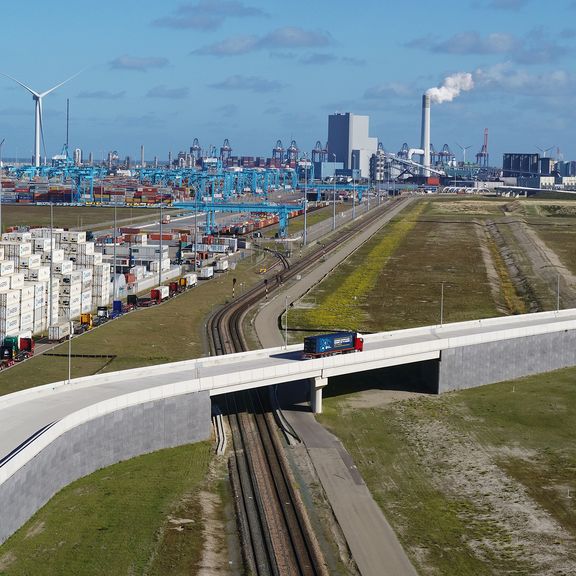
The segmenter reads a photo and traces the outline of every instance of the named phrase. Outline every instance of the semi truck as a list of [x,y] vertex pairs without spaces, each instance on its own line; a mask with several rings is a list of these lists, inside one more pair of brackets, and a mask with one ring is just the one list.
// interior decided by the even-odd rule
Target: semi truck
[[363,349],[363,338],[358,334],[354,332],[338,332],[326,334],[306,337],[304,343],[303,358],[317,358],[339,354],[355,352],[361,352]]

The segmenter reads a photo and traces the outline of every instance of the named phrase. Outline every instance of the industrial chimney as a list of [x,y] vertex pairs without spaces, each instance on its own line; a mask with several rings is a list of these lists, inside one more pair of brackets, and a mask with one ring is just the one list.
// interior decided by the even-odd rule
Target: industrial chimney
[[422,162],[424,168],[422,172],[423,176],[428,177],[430,174],[429,167],[430,169],[430,97],[428,94],[424,94],[422,98],[422,115],[421,138],[421,147],[424,152]]
[[144,145],[141,145],[140,152],[140,164],[141,168],[145,168],[144,151]]

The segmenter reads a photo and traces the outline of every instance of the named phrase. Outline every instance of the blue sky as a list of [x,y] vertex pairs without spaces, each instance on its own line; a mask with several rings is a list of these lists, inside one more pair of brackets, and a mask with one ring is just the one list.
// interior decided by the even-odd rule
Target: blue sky
[[[474,87],[451,101],[432,106],[432,142],[438,150],[446,142],[462,158],[457,143],[471,146],[468,159],[481,148],[484,128],[489,128],[491,163],[500,164],[504,151],[537,152],[537,148],[559,147],[564,159],[576,159],[576,145],[572,134],[576,112],[576,0],[558,0],[546,6],[536,0],[462,0],[394,2],[386,0],[264,2],[260,0],[126,0],[93,2],[28,0],[3,6],[0,70],[42,92],[84,68],[80,75],[44,99],[44,125],[47,154],[59,153],[65,138],[66,97],[71,99],[70,146],[93,152],[96,160],[114,148],[123,156],[139,157],[139,146],[145,144],[147,159],[188,149],[196,137],[203,148],[220,147],[227,137],[236,155],[269,155],[278,138],[287,146],[294,138],[302,151],[310,151],[317,140],[327,141],[327,114],[346,111],[370,116],[370,132],[390,151],[397,151],[404,141],[415,148],[419,143],[421,94],[455,73],[471,73]],[[5,138],[2,157],[31,157],[33,146],[33,103],[29,94],[11,81],[0,76],[0,139]]]

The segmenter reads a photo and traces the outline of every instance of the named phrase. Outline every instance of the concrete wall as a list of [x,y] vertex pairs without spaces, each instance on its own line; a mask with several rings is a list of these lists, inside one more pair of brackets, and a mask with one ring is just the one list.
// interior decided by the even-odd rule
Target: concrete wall
[[81,424],[58,437],[0,486],[0,544],[19,528],[54,495],[68,484],[99,469],[130,458],[165,448],[173,447],[209,439],[211,431],[210,423],[211,403],[208,391],[188,394],[156,400],[113,412]]
[[567,330],[563,331],[530,336],[441,350],[441,358],[438,364],[438,392],[462,389],[514,379],[534,374],[547,372],[576,365],[576,330]]

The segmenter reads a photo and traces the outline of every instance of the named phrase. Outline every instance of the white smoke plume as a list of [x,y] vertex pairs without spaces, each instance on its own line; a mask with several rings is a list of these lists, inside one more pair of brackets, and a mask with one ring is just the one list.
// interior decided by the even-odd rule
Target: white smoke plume
[[463,91],[470,91],[474,86],[474,81],[471,73],[456,73],[456,74],[446,77],[443,82],[442,86],[431,88],[425,93],[430,97],[431,102],[438,104],[451,101]]

